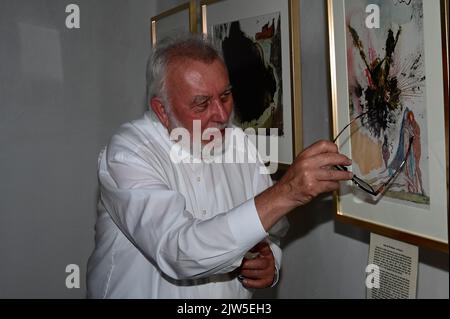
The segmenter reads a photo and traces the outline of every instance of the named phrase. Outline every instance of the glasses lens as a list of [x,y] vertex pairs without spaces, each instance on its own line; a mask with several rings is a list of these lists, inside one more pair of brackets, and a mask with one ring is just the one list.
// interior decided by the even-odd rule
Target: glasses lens
[[[353,182],[359,187],[363,190],[373,195],[377,194],[376,193],[372,186],[363,180],[356,176],[355,175],[352,179]],[[342,171],[348,171],[348,169],[346,167],[338,165],[336,165],[335,168]]]
[[[414,139],[414,135],[409,138],[409,144],[405,155],[402,161],[396,168],[393,174],[392,174],[375,190],[371,185],[355,175],[352,180],[358,187],[367,192],[375,196],[383,192],[387,187],[397,176],[401,171],[405,165],[410,153],[412,145]],[[348,127],[357,120],[360,119],[362,122],[362,117],[368,114],[368,111],[353,118],[353,120],[344,127],[337,135],[333,140],[334,144],[337,140]],[[347,171],[347,168],[342,166],[334,166],[338,169]]]
[[356,176],[354,176],[352,180],[353,180],[356,185],[357,185],[362,189],[370,193],[374,193],[375,192],[372,186],[363,180]]

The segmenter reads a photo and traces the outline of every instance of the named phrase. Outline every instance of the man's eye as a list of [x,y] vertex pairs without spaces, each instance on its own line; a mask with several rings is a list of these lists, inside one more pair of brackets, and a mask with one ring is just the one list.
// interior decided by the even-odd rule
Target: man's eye
[[231,95],[231,92],[227,92],[223,94],[220,98],[222,102],[226,102],[230,99]]
[[210,102],[207,101],[200,103],[195,106],[197,110],[201,110],[200,111],[204,110],[208,107],[209,103]]

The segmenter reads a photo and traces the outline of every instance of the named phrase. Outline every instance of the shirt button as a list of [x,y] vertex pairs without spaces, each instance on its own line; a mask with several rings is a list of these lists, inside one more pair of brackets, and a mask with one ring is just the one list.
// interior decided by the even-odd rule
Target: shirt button
[[199,177],[197,177],[197,182],[200,182],[201,180],[201,178]]
[[207,213],[206,209],[203,209],[202,212],[202,213],[204,217]]

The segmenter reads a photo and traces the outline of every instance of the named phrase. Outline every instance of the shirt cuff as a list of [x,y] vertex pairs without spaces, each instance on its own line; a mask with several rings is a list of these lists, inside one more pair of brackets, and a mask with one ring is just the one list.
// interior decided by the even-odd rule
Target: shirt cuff
[[272,253],[274,257],[275,263],[275,274],[273,282],[271,286],[272,287],[273,287],[279,282],[281,264],[282,254],[281,250],[276,244],[269,240],[267,240],[270,246]]
[[276,265],[275,267],[275,272],[273,281],[271,286],[270,287],[272,288],[276,286],[279,280],[280,276],[279,271],[279,269]]
[[247,251],[263,239],[268,236],[260,220],[255,204],[254,199],[252,199],[245,202],[231,211],[228,215],[228,220],[229,226],[238,246]]

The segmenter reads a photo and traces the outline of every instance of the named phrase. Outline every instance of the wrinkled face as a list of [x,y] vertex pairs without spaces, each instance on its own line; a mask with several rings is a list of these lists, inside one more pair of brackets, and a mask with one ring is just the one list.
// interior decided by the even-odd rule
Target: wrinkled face
[[[193,120],[201,120],[201,132],[209,128],[219,128],[223,136],[225,128],[228,124],[233,108],[233,101],[229,79],[226,67],[220,60],[215,60],[211,63],[206,63],[189,59],[178,60],[168,66],[166,80],[166,91],[169,102],[172,108],[172,112],[177,121],[192,134],[193,130]],[[176,123],[170,123],[170,129],[177,127]]]

